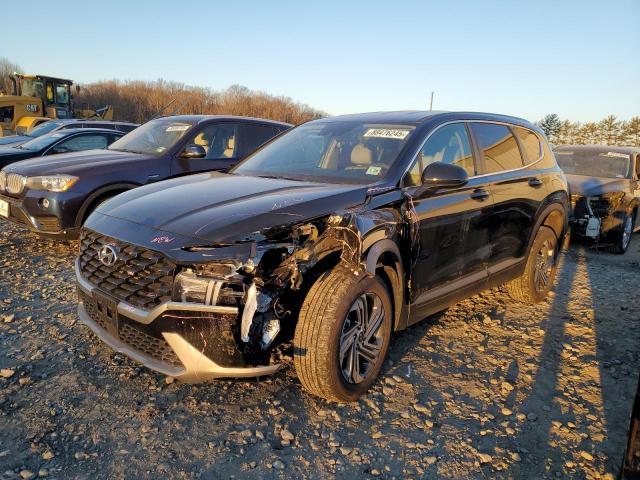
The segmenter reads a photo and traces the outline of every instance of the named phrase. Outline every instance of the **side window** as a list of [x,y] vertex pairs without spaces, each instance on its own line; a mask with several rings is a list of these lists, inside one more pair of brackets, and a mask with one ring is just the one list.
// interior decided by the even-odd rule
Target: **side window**
[[492,173],[519,168],[523,167],[524,164],[515,138],[507,126],[488,123],[472,123],[471,127],[475,137],[483,154],[484,160],[484,173]]
[[196,134],[187,144],[194,144],[202,146],[205,150],[206,154],[205,159],[229,159],[236,158],[238,153],[237,142],[236,143],[238,126],[233,124],[215,124],[207,126]]
[[640,179],[640,154],[637,154],[635,157],[635,165],[636,179]]
[[108,145],[107,135],[101,134],[96,134],[94,135],[79,135],[63,141],[57,145],[53,147],[49,153],[58,153],[73,152],[94,149],[105,149]]
[[242,126],[243,133],[241,142],[242,146],[240,155],[243,157],[251,153],[276,135],[277,131],[274,127],[265,125],[260,125],[246,124]]
[[520,127],[513,127],[514,130],[518,138],[526,156],[526,164],[532,163],[538,160],[542,153],[539,137],[533,131]]
[[404,184],[407,186],[415,186],[421,183],[422,172],[430,163],[437,162],[449,163],[460,166],[466,170],[469,176],[476,175],[476,170],[468,136],[464,123],[455,123],[440,128],[430,136],[418,154],[414,164],[405,178]]
[[56,84],[56,103],[61,104],[68,104],[69,102],[69,89],[67,85],[63,84]]

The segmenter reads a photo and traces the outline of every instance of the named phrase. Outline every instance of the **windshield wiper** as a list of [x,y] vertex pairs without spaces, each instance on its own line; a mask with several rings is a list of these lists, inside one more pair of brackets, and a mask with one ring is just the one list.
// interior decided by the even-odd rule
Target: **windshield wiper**
[[266,178],[283,180],[298,181],[305,181],[299,179],[288,177],[281,175],[266,175],[260,174],[256,176],[258,176],[262,178]]
[[127,149],[123,149],[109,148],[109,150],[116,151],[124,152],[128,153],[143,154],[147,152],[136,151],[138,150]]

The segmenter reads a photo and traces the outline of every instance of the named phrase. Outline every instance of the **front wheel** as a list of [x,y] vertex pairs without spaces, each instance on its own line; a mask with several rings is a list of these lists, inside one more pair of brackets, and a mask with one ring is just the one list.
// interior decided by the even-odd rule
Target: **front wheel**
[[298,376],[304,388],[314,395],[330,400],[341,402],[355,401],[369,389],[378,376],[388,349],[393,322],[390,294],[379,278],[369,275],[356,275],[344,267],[338,267],[322,275],[310,289],[303,303],[294,335],[294,365]]
[[537,233],[528,256],[525,270],[521,276],[513,280],[507,284],[507,290],[512,298],[523,303],[534,304],[544,300],[554,284],[557,267],[558,247],[558,242],[555,233],[549,228],[545,226],[541,226]]
[[624,214],[622,220],[619,235],[619,237],[616,243],[607,248],[611,253],[622,254],[626,253],[630,243],[634,228],[634,219],[632,215],[628,212]]

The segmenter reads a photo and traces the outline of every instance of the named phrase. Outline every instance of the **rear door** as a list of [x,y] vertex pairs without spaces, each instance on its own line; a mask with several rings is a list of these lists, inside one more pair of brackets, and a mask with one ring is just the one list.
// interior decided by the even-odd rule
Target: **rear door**
[[490,252],[489,259],[489,271],[491,275],[514,265],[525,258],[529,241],[538,211],[547,194],[546,188],[538,170],[527,166],[538,161],[539,155],[534,159],[529,157],[541,152],[538,137],[529,130],[504,124],[488,122],[471,122],[470,127],[480,155],[480,170],[492,194],[494,204],[489,227]]
[[270,125],[252,124],[247,123],[241,125],[240,145],[239,158],[241,159],[252,153],[262,145],[270,140],[281,131],[275,127]]
[[[434,302],[441,301],[470,285],[483,284],[487,276],[487,264],[489,257],[489,224],[492,202],[490,191],[485,187],[483,178],[476,177],[476,165],[467,128],[463,122],[444,125],[429,136],[405,178],[406,192],[411,198],[411,208],[417,230],[412,249],[417,257],[412,260],[412,301],[414,312],[411,322],[422,319],[420,312],[426,311]],[[452,189],[444,189],[420,196],[416,195],[422,172],[430,163],[439,161],[458,165],[465,169],[470,177],[469,182],[463,187]]]

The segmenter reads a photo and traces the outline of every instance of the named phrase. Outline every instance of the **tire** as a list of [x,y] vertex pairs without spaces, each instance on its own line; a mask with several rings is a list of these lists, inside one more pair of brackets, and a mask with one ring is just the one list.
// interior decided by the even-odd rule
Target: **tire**
[[80,226],[84,225],[84,224],[90,215],[99,207],[103,204],[118,194],[113,194],[115,195],[108,195],[98,199],[97,201],[93,201],[95,202],[84,212],[81,224]]
[[[301,308],[294,336],[294,364],[297,375],[304,388],[312,394],[325,399],[340,402],[357,401],[374,383],[382,367],[389,345],[392,327],[392,310],[389,292],[379,278],[369,275],[357,275],[345,268],[339,266],[321,276],[309,290]],[[375,315],[379,328],[368,334],[362,327],[368,322],[359,322],[357,312],[381,312],[383,316],[381,320]],[[352,357],[357,359],[356,368],[350,368]],[[341,345],[346,353],[341,359],[340,352]],[[372,357],[370,361],[365,360],[364,353]]]
[[626,252],[629,246],[634,227],[634,220],[633,215],[628,212],[625,212],[622,218],[622,222],[619,231],[619,237],[615,244],[605,247],[605,250],[611,253],[623,255]]
[[[557,238],[553,230],[545,226],[541,226],[538,231],[532,245],[523,274],[519,277],[506,284],[507,290],[510,296],[515,300],[523,303],[534,304],[544,300],[553,286],[557,268],[558,246]],[[547,272],[544,277],[540,276],[543,272]]]

